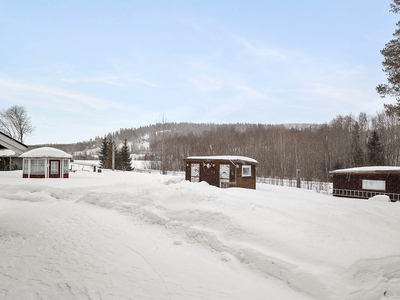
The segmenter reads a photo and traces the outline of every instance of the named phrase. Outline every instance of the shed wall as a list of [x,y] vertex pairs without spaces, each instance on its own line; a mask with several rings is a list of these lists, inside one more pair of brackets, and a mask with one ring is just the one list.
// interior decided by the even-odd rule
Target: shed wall
[[237,170],[238,174],[237,181],[237,186],[239,187],[252,189],[256,189],[256,166],[254,165],[251,166],[251,176],[247,177],[242,177],[242,165],[240,165],[240,166]]
[[[387,193],[392,200],[397,200],[399,196],[391,195],[390,194],[400,194],[400,173],[394,172],[370,172],[368,173],[343,173],[333,174],[333,182],[334,196],[350,197],[354,197],[356,195],[350,192],[346,194],[342,191],[361,191],[372,192],[369,194],[357,194],[361,198],[367,198],[371,197],[371,193],[378,194]],[[362,189],[362,180],[380,180],[385,181],[386,185],[386,189],[382,191]],[[339,194],[338,190],[342,190]]]
[[185,177],[186,180],[191,181],[191,164],[200,164],[200,176],[199,181],[205,181],[211,185],[218,187],[220,187],[220,165],[230,165],[230,170],[229,179],[230,183],[236,183],[233,186],[244,188],[255,189],[256,187],[256,165],[251,165],[252,172],[250,177],[242,177],[242,163],[235,163],[228,161],[214,161],[208,160],[204,161],[200,160],[191,160],[186,162]]

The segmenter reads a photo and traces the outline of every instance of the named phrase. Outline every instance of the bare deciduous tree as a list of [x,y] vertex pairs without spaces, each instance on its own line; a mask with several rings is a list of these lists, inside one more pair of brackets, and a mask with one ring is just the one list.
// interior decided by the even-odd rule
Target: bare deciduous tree
[[14,105],[6,110],[3,109],[0,113],[0,130],[23,143],[25,135],[33,133],[35,129],[31,123],[31,117],[29,117],[25,108],[21,106]]

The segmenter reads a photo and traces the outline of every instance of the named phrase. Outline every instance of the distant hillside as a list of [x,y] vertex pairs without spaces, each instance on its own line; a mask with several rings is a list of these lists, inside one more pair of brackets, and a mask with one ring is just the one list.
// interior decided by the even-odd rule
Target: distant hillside
[[[73,155],[77,159],[96,159],[104,137],[114,140],[117,145],[122,145],[123,140],[127,139],[130,149],[133,154],[151,154],[151,143],[162,133],[168,133],[168,137],[189,136],[187,135],[199,136],[206,132],[222,130],[226,128],[233,128],[239,132],[244,132],[256,124],[242,124],[244,123],[228,124],[200,123],[158,123],[152,125],[136,128],[122,128],[117,131],[108,133],[103,136],[97,136],[90,140],[76,143],[66,144],[45,144],[29,145],[29,149],[47,146],[57,148]],[[259,124],[256,126],[261,126],[267,128],[271,127],[300,128],[312,126],[311,124],[291,124],[275,125]]]

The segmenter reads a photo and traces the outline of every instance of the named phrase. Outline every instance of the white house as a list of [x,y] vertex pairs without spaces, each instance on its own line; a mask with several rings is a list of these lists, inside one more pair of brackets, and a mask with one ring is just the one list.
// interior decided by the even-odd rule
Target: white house
[[25,152],[29,148],[24,144],[8,135],[0,131],[0,171],[19,169],[21,169],[21,159],[18,158],[18,156]]
[[69,178],[69,162],[72,157],[71,155],[61,150],[50,147],[43,147],[28,151],[21,155],[23,159],[23,178]]

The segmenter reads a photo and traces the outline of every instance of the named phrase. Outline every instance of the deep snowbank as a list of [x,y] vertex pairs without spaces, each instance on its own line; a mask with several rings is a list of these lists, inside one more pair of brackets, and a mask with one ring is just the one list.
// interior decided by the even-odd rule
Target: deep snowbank
[[51,179],[39,180],[18,178],[18,172],[10,172],[14,178],[6,178],[3,174],[0,186],[1,198],[16,200],[43,201],[63,200],[90,203],[115,210],[147,223],[160,225],[181,238],[177,243],[184,241],[205,245],[218,253],[222,261],[238,260],[253,269],[279,278],[295,290],[302,291],[318,299],[399,299],[400,292],[400,204],[336,198],[303,190],[266,185],[258,185],[258,190],[230,189],[219,189],[204,183],[189,183],[179,177],[119,172],[91,173],[74,172],[68,180],[57,180]]

